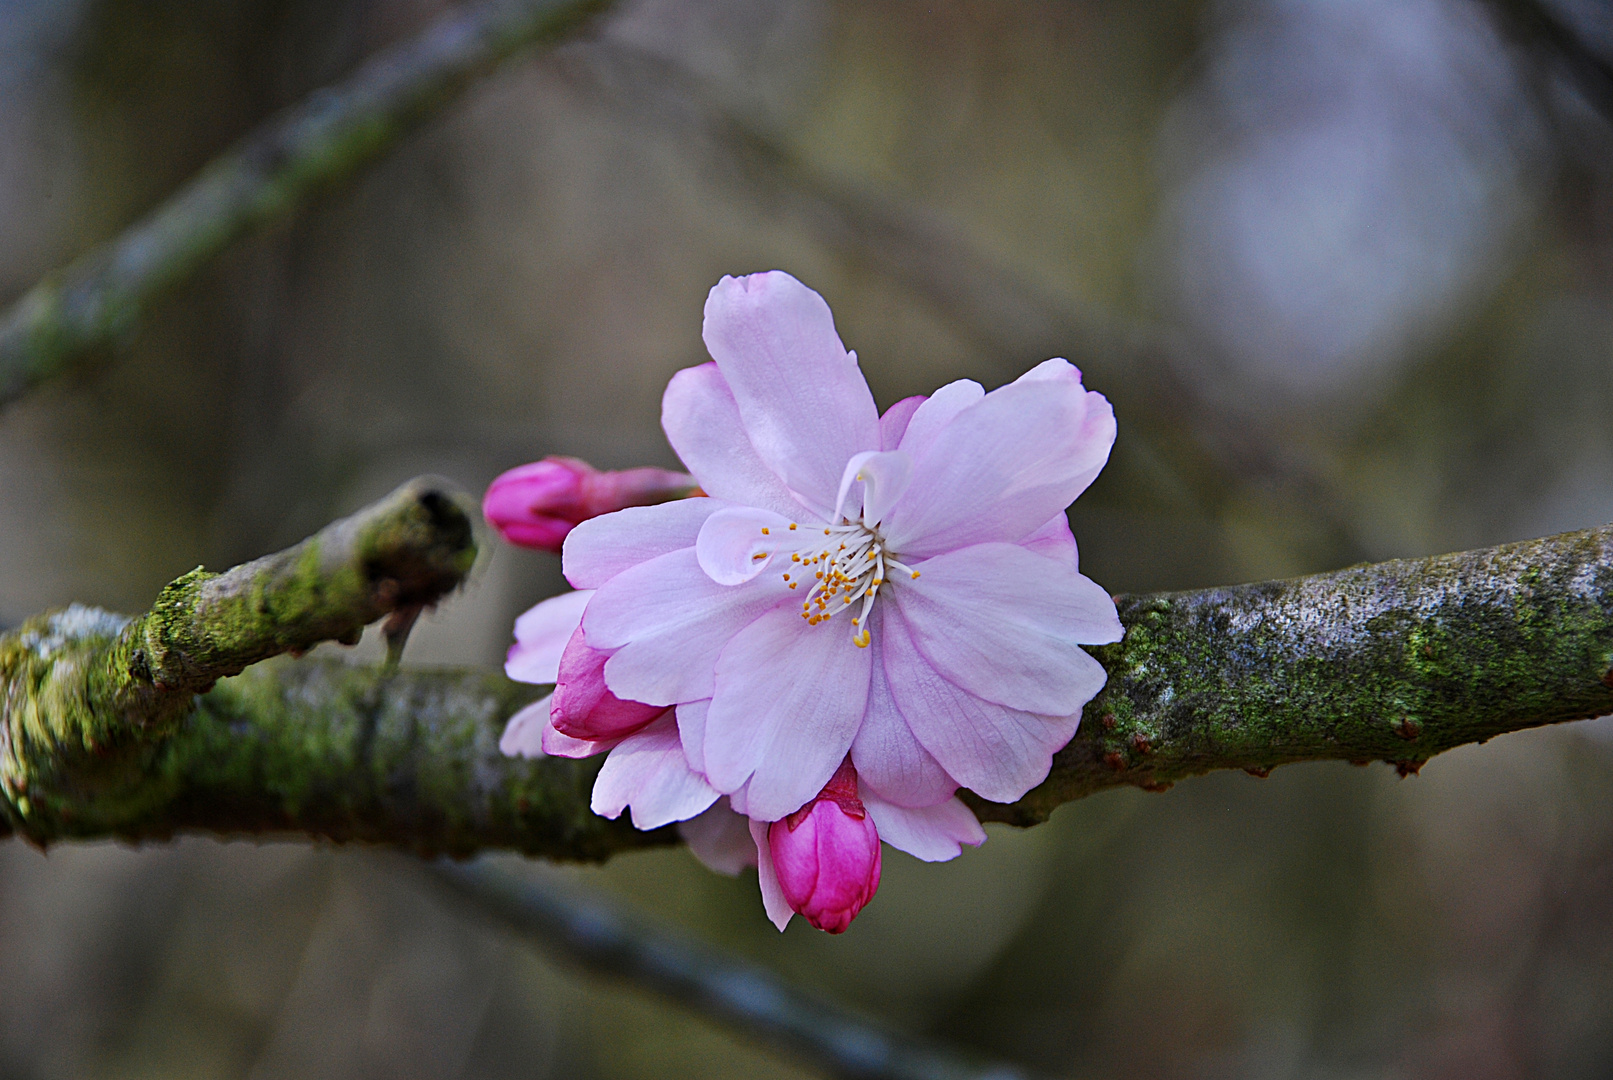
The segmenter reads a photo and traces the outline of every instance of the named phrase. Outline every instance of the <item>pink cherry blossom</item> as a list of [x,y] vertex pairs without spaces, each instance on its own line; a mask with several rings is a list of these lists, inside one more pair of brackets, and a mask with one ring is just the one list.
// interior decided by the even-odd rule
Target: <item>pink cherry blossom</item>
[[[993,392],[965,379],[878,413],[853,355],[844,349],[823,299],[781,271],[719,281],[706,304],[704,338],[715,362],[678,372],[663,398],[663,427],[706,496],[607,514],[579,524],[564,543],[564,572],[578,591],[546,602],[521,618],[509,666],[512,677],[560,683],[555,695],[513,717],[503,745],[511,753],[611,754],[596,786],[594,806],[613,816],[630,806],[640,827],[698,818],[688,835],[733,837],[724,820],[749,817],[769,912],[781,926],[793,909],[828,913],[862,906],[815,901],[796,848],[844,832],[842,803],[825,797],[843,768],[854,776],[860,831],[926,860],[948,859],[986,837],[955,791],[963,785],[986,799],[1012,802],[1042,780],[1107,676],[1080,645],[1118,641],[1122,631],[1110,595],[1082,574],[1064,510],[1103,468],[1116,432],[1112,410],[1067,361],[1050,360]],[[796,844],[775,823],[803,811],[815,829]],[[823,896],[853,896],[850,869]],[[775,840],[786,847],[786,874],[769,853]]]
[[880,837],[857,793],[857,775],[848,758],[814,800],[795,812],[766,826],[766,842],[774,878],[784,902],[818,929],[837,934],[844,931],[878,888],[882,864]]
[[566,457],[551,457],[504,472],[491,483],[484,497],[484,517],[508,541],[519,546],[559,552],[566,535],[579,522],[631,506],[647,505],[685,496],[695,484],[689,475],[655,468],[640,468],[616,472],[601,472],[582,460]]

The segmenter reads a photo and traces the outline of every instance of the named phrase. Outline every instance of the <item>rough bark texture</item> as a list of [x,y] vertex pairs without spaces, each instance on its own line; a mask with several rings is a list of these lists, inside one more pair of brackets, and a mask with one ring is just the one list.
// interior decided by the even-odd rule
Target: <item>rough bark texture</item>
[[1305,760],[1387,761],[1409,774],[1438,752],[1514,730],[1613,712],[1613,526],[1419,560],[1399,560],[1296,579],[1182,593],[1120,597],[1124,641],[1093,650],[1109,672],[1109,684],[1089,706],[1078,737],[1057,756],[1049,779],[1013,806],[974,803],[984,819],[1032,825],[1061,803],[1122,783],[1158,790],[1184,777],[1222,768],[1241,768],[1261,776],[1276,765]]
[[[34,842],[111,835],[138,840],[198,829],[227,835],[281,833],[383,843],[421,852],[456,854],[497,847],[565,859],[602,859],[623,849],[676,842],[672,829],[645,834],[591,814],[588,795],[598,762],[511,760],[496,749],[503,722],[538,691],[491,673],[366,669],[337,662],[277,660],[225,679],[264,657],[354,635],[376,617],[407,614],[456,586],[473,556],[469,523],[450,495],[431,481],[415,481],[386,500],[284,552],[214,577],[197,571],[171,584],[150,613],[133,621],[79,607],[34,620],[0,640],[0,820]],[[1613,712],[1613,526],[1479,551],[1358,567],[1326,575],[1203,591],[1120,598],[1124,641],[1095,651],[1111,678],[1045,783],[1011,806],[972,801],[982,819],[1034,825],[1062,803],[1126,783],[1152,790],[1211,769],[1240,768],[1259,774],[1286,762],[1323,759],[1384,760],[1410,773],[1437,752],[1513,730]]]

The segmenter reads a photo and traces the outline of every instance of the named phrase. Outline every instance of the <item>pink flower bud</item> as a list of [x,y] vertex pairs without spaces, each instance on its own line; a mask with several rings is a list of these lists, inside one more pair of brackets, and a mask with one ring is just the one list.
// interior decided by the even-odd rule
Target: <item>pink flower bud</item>
[[848,756],[816,799],[768,828],[768,843],[779,885],[790,907],[819,929],[836,934],[843,932],[878,889],[882,864],[880,838],[857,793],[857,776]]
[[578,458],[551,457],[504,472],[491,483],[484,498],[483,511],[488,522],[511,544],[559,553],[567,533],[584,520],[632,506],[649,505],[689,495],[696,482],[687,474],[649,467],[603,473]]
[[574,739],[597,741],[621,738],[643,727],[666,711],[666,705],[649,705],[617,698],[607,687],[604,678],[604,666],[610,654],[587,646],[583,629],[579,626],[568,642],[560,658],[555,691],[551,702],[550,721],[555,730]]

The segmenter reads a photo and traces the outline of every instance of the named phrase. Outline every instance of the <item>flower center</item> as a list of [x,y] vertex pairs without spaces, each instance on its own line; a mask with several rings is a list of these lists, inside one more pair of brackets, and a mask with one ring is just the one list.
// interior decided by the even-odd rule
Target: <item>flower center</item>
[[[818,527],[799,526],[804,542],[790,557],[790,567],[782,576],[792,590],[807,582],[810,588],[803,601],[801,616],[814,626],[860,604],[860,613],[852,618],[853,643],[864,648],[871,642],[868,620],[880,590],[887,586],[887,573],[892,571],[918,578],[919,573],[902,564],[887,550],[876,526],[842,518],[842,524]],[[794,531],[799,527],[792,523],[789,530]]]

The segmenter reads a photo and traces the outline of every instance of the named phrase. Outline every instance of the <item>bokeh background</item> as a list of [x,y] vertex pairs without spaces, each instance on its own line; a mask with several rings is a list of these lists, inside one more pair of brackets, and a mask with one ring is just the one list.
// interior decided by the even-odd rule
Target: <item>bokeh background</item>
[[[103,373],[50,387],[0,415],[0,624],[73,600],[140,611],[166,581],[200,563],[216,569],[289,543],[416,473],[435,470],[476,491],[502,469],[555,452],[613,467],[674,463],[656,422],[669,373],[702,360],[700,305],[719,275],[783,267],[826,295],[882,406],[961,376],[997,385],[1050,355],[1069,355],[1117,405],[1121,432],[1112,465],[1072,511],[1085,571],[1115,592],[1230,583],[1536,536],[1613,520],[1613,15],[1597,0],[1537,0],[1587,51],[1565,60],[1522,0],[936,0],[625,0],[594,37],[506,67],[382,163],[292,221],[237,248],[159,308],[143,334]],[[1383,766],[1307,765],[1097,796],[940,867],[891,853],[881,894],[843,938],[765,923],[753,879],[712,876],[682,850],[625,856],[602,868],[517,868],[616,895],[910,1031],[1068,1077],[1603,1077],[1613,1070],[1613,729],[1593,720],[1444,754],[1408,781]],[[787,1059],[635,990],[564,969],[426,887],[403,860],[361,850],[187,839],[162,847],[0,845],[0,1077],[804,1077]],[[0,0],[0,303],[130,221],[253,125],[445,10],[429,0]],[[410,644],[412,662],[497,665],[516,613],[562,586],[555,557],[499,548]]]

